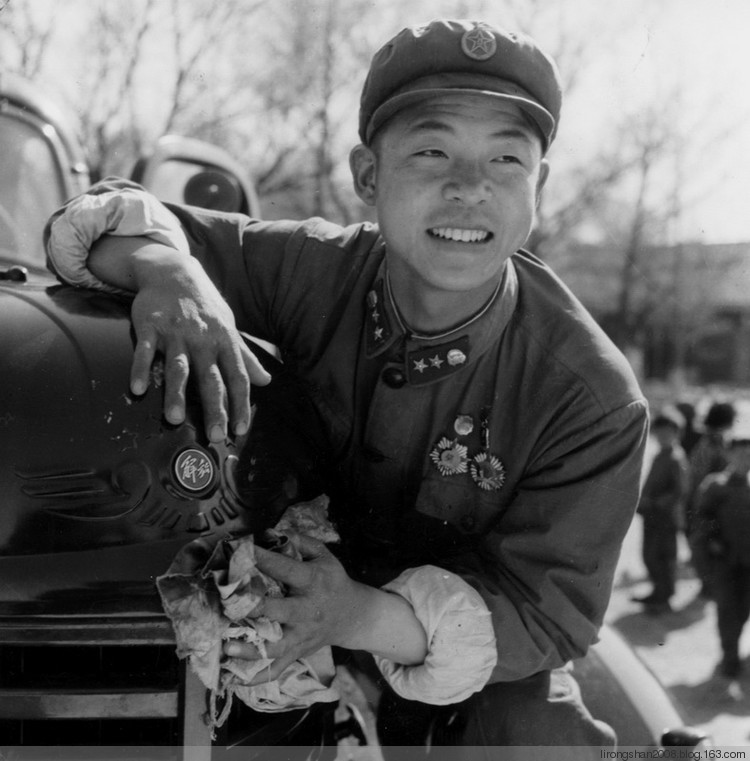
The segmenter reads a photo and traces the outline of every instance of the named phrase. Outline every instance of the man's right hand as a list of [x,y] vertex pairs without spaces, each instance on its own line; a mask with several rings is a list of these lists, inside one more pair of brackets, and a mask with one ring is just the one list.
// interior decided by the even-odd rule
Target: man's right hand
[[87,264],[92,273],[105,282],[136,293],[132,307],[132,319],[137,341],[131,372],[130,386],[134,394],[141,395],[147,390],[153,362],[158,352],[163,354],[165,365],[164,381],[165,387],[164,412],[169,423],[178,424],[185,420],[187,382],[191,371],[195,376],[201,399],[206,434],[212,442],[225,440],[230,421],[234,434],[245,434],[250,426],[250,384],[266,385],[271,378],[246,345],[236,328],[232,312],[197,260],[172,248],[141,238],[123,238],[104,236],[93,246]]

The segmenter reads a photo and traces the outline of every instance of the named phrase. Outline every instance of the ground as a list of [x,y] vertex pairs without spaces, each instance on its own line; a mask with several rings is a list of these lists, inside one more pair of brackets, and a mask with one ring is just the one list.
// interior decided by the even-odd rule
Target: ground
[[642,606],[631,601],[630,597],[648,592],[650,588],[640,556],[642,534],[641,519],[637,516],[625,542],[616,578],[614,591],[606,620],[621,633],[665,686],[678,705],[688,724],[706,729],[717,746],[750,746],[750,624],[746,627],[742,642],[744,673],[739,681],[732,683],[716,673],[716,667],[720,659],[714,604],[697,596],[699,585],[689,565],[689,553],[685,544],[681,545],[679,575],[672,613],[655,616],[645,615]]

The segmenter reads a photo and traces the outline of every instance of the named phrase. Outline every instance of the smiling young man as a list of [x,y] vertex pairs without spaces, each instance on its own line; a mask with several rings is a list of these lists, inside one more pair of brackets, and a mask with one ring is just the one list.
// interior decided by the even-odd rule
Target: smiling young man
[[[475,746],[555,746],[550,758],[598,758],[598,747],[613,743],[612,732],[586,711],[566,663],[586,652],[602,623],[619,551],[637,503],[647,420],[646,403],[624,358],[550,269],[523,249],[548,168],[544,157],[557,129],[561,98],[556,67],[531,39],[481,22],[442,20],[400,32],[374,56],[360,104],[360,144],[350,153],[354,186],[360,198],[377,209],[378,223],[339,227],[321,220],[273,223],[160,203],[129,182],[105,182],[69,204],[51,223],[48,248],[53,268],[70,283],[135,294],[132,314],[138,340],[131,378],[134,393],[144,393],[155,351],[166,358],[165,415],[176,424],[184,418],[184,392],[188,371],[199,378],[208,436],[223,440],[229,420],[239,434],[249,427],[249,384],[270,381],[234,327],[278,344],[288,370],[303,379],[326,428],[337,476],[330,486],[333,516],[344,542],[336,558],[320,543],[300,537],[303,562],[258,551],[262,570],[288,584],[289,597],[265,602],[262,612],[283,624],[284,638],[269,649],[272,679],[292,661],[326,644],[372,654],[388,685],[379,706],[379,727],[383,744],[454,743]],[[258,657],[253,647],[233,644],[227,652],[245,658]]]

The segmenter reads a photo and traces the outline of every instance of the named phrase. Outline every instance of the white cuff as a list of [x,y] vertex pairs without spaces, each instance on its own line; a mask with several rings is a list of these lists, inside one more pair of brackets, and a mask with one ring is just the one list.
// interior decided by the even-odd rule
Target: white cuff
[[384,586],[383,590],[398,594],[409,602],[427,635],[429,649],[424,663],[417,666],[405,666],[381,657],[374,657],[379,669],[395,692],[407,699],[438,705],[460,702],[483,688],[489,679],[497,660],[496,640],[490,612],[481,595],[458,576],[436,566],[423,566],[405,571],[396,579]]
[[90,249],[94,242],[104,234],[119,236],[144,236],[189,255],[189,248],[187,239],[176,217],[152,195],[129,187],[94,195],[84,194],[72,200],[50,225],[47,252],[50,264],[59,277],[70,284],[122,295],[133,295],[128,292],[105,283],[94,276],[86,266]]

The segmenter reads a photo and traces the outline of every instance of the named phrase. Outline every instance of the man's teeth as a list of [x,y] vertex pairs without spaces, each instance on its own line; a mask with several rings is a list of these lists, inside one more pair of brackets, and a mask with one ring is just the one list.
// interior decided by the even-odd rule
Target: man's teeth
[[481,242],[487,239],[489,235],[488,231],[478,230],[473,230],[454,228],[432,228],[430,231],[432,235],[445,239],[463,242]]

